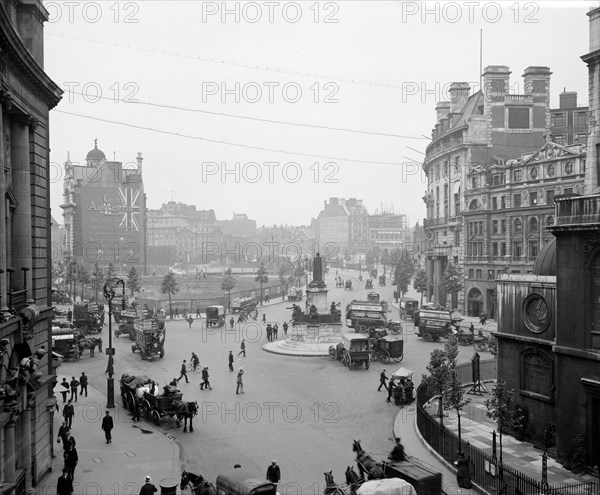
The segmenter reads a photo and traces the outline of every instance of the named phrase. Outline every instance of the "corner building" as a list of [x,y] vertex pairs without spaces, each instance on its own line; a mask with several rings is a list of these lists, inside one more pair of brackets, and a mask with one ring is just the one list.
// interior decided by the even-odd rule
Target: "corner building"
[[3,494],[32,494],[38,480],[50,471],[56,434],[53,430],[54,401],[53,390],[56,378],[52,364],[50,330],[53,316],[51,298],[51,231],[49,155],[49,112],[61,99],[62,92],[44,71],[43,23],[48,20],[48,13],[39,0],[4,0],[0,5],[0,161],[3,167],[0,176],[0,193],[3,199],[0,203],[0,365],[0,482]]

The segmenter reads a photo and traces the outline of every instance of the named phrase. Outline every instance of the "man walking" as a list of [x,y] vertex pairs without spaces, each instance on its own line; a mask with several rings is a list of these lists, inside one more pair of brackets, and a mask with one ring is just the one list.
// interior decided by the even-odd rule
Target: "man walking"
[[272,460],[272,464],[268,467],[267,472],[266,479],[274,484],[276,489],[278,484],[281,477],[280,470],[276,460]]
[[200,386],[200,389],[203,390],[206,388],[212,390],[209,380],[208,366],[204,366],[203,370],[202,371],[202,380],[203,380]]
[[71,382],[70,383],[71,396],[70,397],[72,401],[74,397],[74,401],[77,402],[77,395],[79,383],[75,378],[73,375]]
[[242,377],[244,373],[244,371],[241,367],[237,375],[237,381],[236,394],[242,393],[243,395],[243,382]]
[[72,318],[73,314],[71,309],[69,308],[68,312],[67,313],[67,321],[70,322],[72,321]]
[[377,390],[378,391],[380,391],[382,386],[385,387],[386,390],[388,390],[388,388],[386,384],[386,380],[388,380],[388,378],[385,373],[386,371],[385,367],[381,372],[380,375],[380,384]]
[[72,479],[69,474],[69,470],[65,467],[62,471],[62,475],[58,478],[57,483],[57,495],[72,495],[73,491],[73,486]]
[[110,412],[106,409],[106,414],[102,421],[102,425],[101,427],[105,434],[106,442],[108,444],[112,442],[112,439],[111,432],[114,426],[113,418],[110,416]]
[[386,402],[391,402],[391,398],[393,394],[394,389],[396,385],[395,382],[395,378],[393,377],[389,380],[388,387],[388,396],[386,400]]
[[267,339],[270,343],[272,339],[272,330],[270,322],[268,325],[267,323],[266,330]]
[[241,354],[243,354],[245,358],[246,356],[246,350],[245,339],[242,339],[241,346],[241,350],[238,354],[238,357]]
[[231,317],[229,323],[230,321],[230,329],[232,329],[233,331],[234,325],[235,322],[233,317]]
[[61,390],[62,397],[63,399],[63,403],[67,403],[67,394],[69,393],[70,387],[65,377],[63,377],[63,381],[61,383],[61,387],[65,390]]
[[182,366],[181,367],[180,376],[177,380],[177,383],[183,377],[185,377],[186,381],[186,383],[190,383],[189,382],[187,375],[187,369],[186,360],[183,360]]
[[72,480],[74,480],[74,473],[76,466],[78,463],[78,454],[76,448],[73,444],[68,444],[67,450],[64,453],[64,466],[67,470]]
[[57,440],[63,444],[63,450],[66,450],[68,442],[70,431],[65,420],[63,422],[58,432],[58,438]]
[[283,326],[284,337],[287,337],[288,326],[287,322],[284,322],[282,328]]
[[85,372],[82,372],[79,382],[81,387],[80,394],[82,397],[85,391],[85,397],[89,396],[88,395],[87,389],[88,383],[88,378],[86,374],[85,376]]
[[71,429],[73,419],[74,415],[74,406],[72,405],[72,401],[70,398],[68,402],[63,408],[63,416],[68,428]]
[[192,316],[190,315],[187,320],[188,324],[190,329],[193,322],[194,321]]
[[229,368],[230,372],[233,372],[234,370],[233,364],[234,362],[234,357],[231,350],[229,352],[228,360],[229,364]]
[[139,493],[139,495],[153,495],[156,491],[157,493],[157,489],[151,482],[151,478],[149,475],[145,477],[145,483],[142,487]]
[[273,328],[274,341],[275,340],[277,340],[278,336],[278,325],[276,322]]
[[200,311],[200,307],[198,305],[196,313],[196,317],[199,318],[201,317]]

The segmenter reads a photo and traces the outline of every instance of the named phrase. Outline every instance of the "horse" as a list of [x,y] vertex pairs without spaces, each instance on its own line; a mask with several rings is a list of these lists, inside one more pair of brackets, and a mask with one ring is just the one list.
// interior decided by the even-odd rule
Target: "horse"
[[364,479],[365,472],[368,473],[368,479],[380,479],[384,477],[383,471],[373,458],[362,449],[359,441],[353,440],[353,452],[357,453],[356,459],[361,478]]
[[357,490],[363,482],[359,476],[354,470],[351,466],[348,466],[345,472],[346,482],[350,488],[353,495],[356,494]]
[[78,343],[79,349],[80,357],[86,349],[90,349],[90,357],[92,357],[94,352],[95,348],[98,347],[98,352],[102,353],[102,339],[97,337],[91,337],[87,336],[80,339]]
[[188,484],[191,485],[191,490],[194,495],[217,495],[217,492],[214,486],[203,478],[203,476],[188,472],[184,470],[181,476],[180,487],[181,491],[187,488]]
[[190,429],[190,433],[194,431],[192,422],[193,416],[197,415],[198,411],[198,404],[196,401],[192,402],[176,401],[172,404],[176,407],[176,416],[179,423],[183,418],[184,428],[183,432],[187,432],[187,422],[189,418]]
[[326,484],[324,491],[324,495],[346,495],[345,493],[335,482],[332,475],[332,471],[324,472]]

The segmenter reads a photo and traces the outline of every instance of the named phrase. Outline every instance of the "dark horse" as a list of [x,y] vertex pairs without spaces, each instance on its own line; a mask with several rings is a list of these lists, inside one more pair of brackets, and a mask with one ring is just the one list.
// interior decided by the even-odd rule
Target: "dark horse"
[[217,492],[214,486],[203,478],[203,476],[188,472],[184,470],[181,476],[180,489],[183,490],[189,485],[191,486],[191,490],[194,495],[217,495]]
[[368,479],[381,479],[385,476],[381,468],[370,455],[365,452],[362,448],[359,441],[353,440],[353,450],[357,455],[356,459],[361,478],[365,480],[364,474],[368,472]]
[[187,432],[187,422],[189,418],[190,429],[190,433],[194,431],[192,422],[193,418],[198,412],[198,404],[196,401],[192,402],[178,401],[174,401],[173,406],[175,407],[177,419],[179,423],[183,418],[184,426],[183,432]]
[[356,494],[357,490],[363,482],[363,481],[350,465],[345,471],[346,483],[350,488],[352,494]]

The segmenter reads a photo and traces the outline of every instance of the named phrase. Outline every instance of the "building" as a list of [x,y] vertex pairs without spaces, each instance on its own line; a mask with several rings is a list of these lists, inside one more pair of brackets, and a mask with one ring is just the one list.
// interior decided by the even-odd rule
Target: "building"
[[195,205],[188,205],[171,201],[162,205],[159,210],[147,210],[147,237],[149,264],[156,265],[170,265],[174,263],[195,264],[204,263],[220,249],[221,239],[221,229],[216,224],[216,218],[214,210],[197,210]]
[[65,230],[65,252],[64,256],[66,264],[76,263],[89,268],[96,264],[106,268],[111,262],[118,272],[125,273],[133,266],[142,271],[146,265],[146,200],[142,177],[142,155],[138,152],[135,165],[131,166],[115,161],[108,161],[104,153],[98,148],[96,139],[94,148],[87,154],[85,166],[71,161],[69,156],[65,163],[64,200],[62,205]]
[[322,256],[327,255],[331,261],[340,258],[366,254],[369,250],[369,215],[361,200],[354,198],[334,198],[324,202],[324,208],[319,214],[316,221],[316,240]]
[[550,109],[551,119],[551,129],[552,141],[560,145],[564,145],[578,144],[587,145],[588,131],[588,107],[577,107],[577,93],[564,90],[559,96],[559,109]]
[[53,389],[56,379],[51,357],[51,323],[53,316],[51,297],[51,217],[50,207],[49,111],[60,102],[62,91],[44,72],[43,23],[48,20],[48,13],[40,1],[7,0],[0,3],[0,161],[3,165],[0,193],[5,200],[0,202],[0,401],[0,482],[3,494],[33,493],[35,485],[50,469],[55,446]]
[[564,194],[581,193],[583,189],[586,151],[584,145],[562,146],[549,142],[535,152],[523,154],[518,160],[514,159],[484,167],[477,167],[469,171],[464,196],[466,210],[462,212],[465,235],[465,255],[463,261],[465,281],[466,313],[470,316],[478,316],[483,313],[495,319],[496,309],[496,277],[502,273],[530,273],[542,247],[554,238],[547,228],[553,224],[554,214],[554,197]]
[[258,256],[257,233],[256,221],[249,219],[247,215],[234,212],[231,220],[217,220],[215,224],[221,228],[222,238],[221,247],[219,251],[219,262],[229,265],[236,264],[242,267],[255,267]]
[[407,242],[408,220],[406,215],[400,214],[383,213],[368,216],[369,244],[370,249],[381,252],[386,248],[390,252],[402,247]]
[[[482,171],[494,164],[503,165],[508,159],[541,148],[550,134],[549,88],[551,71],[546,67],[528,67],[523,74],[526,94],[520,95],[509,94],[510,70],[505,66],[489,66],[484,69],[483,80],[483,90],[469,96],[470,87],[467,83],[455,82],[449,87],[450,102],[439,102],[436,107],[437,122],[432,132],[432,142],[428,145],[423,166],[428,184],[424,200],[427,206],[427,217],[424,222],[427,248],[428,295],[436,302],[446,306],[446,296],[441,284],[444,271],[449,262],[455,262],[463,267],[467,242],[463,214],[470,206],[465,197],[466,189],[477,190],[483,187],[474,177],[468,177],[474,171]],[[466,304],[464,291],[454,296],[451,306],[463,309]],[[482,204],[480,208],[491,208]]]

